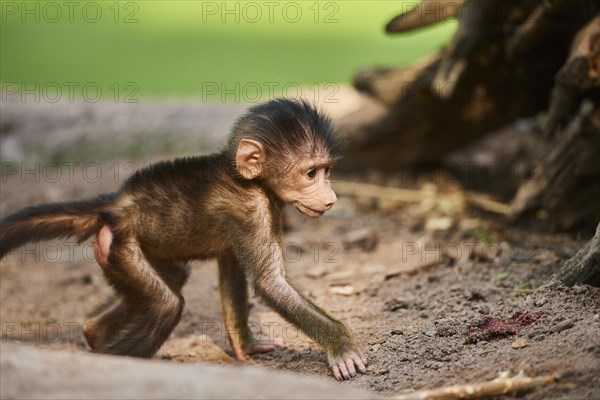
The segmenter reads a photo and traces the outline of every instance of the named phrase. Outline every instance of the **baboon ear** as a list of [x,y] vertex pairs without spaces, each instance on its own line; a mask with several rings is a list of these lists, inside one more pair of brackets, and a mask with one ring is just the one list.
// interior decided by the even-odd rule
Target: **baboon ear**
[[247,139],[241,139],[239,143],[236,155],[236,167],[240,174],[247,179],[253,179],[261,176],[263,169],[263,165],[266,160],[266,156],[264,146],[258,141]]

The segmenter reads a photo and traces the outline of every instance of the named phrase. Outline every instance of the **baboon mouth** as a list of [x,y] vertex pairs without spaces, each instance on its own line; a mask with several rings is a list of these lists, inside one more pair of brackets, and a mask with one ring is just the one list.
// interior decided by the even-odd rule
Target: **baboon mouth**
[[294,204],[296,207],[301,213],[313,218],[317,218],[324,214],[326,210],[319,210],[308,207],[305,205],[299,202],[298,202]]

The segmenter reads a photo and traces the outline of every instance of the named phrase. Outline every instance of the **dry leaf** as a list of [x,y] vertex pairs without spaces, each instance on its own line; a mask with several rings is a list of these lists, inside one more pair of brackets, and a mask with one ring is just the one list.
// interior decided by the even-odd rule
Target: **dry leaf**
[[346,296],[350,296],[356,294],[356,291],[353,285],[345,285],[343,286],[334,286],[330,288],[330,293]]
[[515,349],[519,349],[527,346],[528,344],[528,340],[525,338],[518,338],[518,339],[514,341],[511,345],[512,348]]

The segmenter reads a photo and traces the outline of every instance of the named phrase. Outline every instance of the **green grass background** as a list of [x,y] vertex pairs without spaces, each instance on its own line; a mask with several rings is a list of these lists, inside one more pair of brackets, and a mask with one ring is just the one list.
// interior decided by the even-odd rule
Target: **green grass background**
[[[97,23],[87,22],[82,15],[87,2],[76,2],[73,21],[69,21],[68,8],[61,2],[31,1],[27,2],[2,0],[0,34],[0,79],[3,85],[16,84],[24,88],[47,87],[50,82],[62,86],[66,82],[75,82],[80,87],[90,81],[101,86],[103,91],[102,100],[112,100],[116,84],[120,90],[119,99],[135,90],[125,84],[133,82],[137,90],[132,98],[149,99],[180,98],[200,98],[207,81],[230,89],[252,83],[268,92],[265,82],[278,82],[278,89],[290,82],[304,86],[319,85],[329,82],[348,83],[358,69],[376,66],[398,66],[405,65],[443,46],[457,26],[453,21],[410,34],[386,36],[383,25],[410,3],[398,1],[295,1],[302,14],[296,23],[289,22],[295,17],[294,7],[284,16],[283,9],[288,2],[276,2],[273,14],[273,21],[269,21],[268,9],[264,1],[256,1],[263,15],[256,23],[244,18],[244,8],[248,2],[217,2],[155,0],[131,2],[97,1],[86,9],[91,20],[95,18],[95,10],[99,8],[102,14]],[[231,10],[239,9],[239,22],[234,14],[221,15],[224,6]],[[245,8],[247,17],[255,18],[256,7]],[[62,14],[57,22],[52,22],[56,17],[57,5]],[[216,8],[217,14],[209,15],[205,12]],[[82,89],[76,88],[74,94],[80,97]],[[31,14],[24,14],[25,8],[35,11]],[[209,99],[220,101],[219,96]],[[127,17],[133,22],[125,23]],[[225,100],[236,100],[230,96]]]

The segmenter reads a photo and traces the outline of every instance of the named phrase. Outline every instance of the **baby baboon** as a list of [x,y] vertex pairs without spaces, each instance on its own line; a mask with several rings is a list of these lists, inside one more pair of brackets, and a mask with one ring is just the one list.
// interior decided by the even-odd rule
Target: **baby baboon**
[[0,257],[29,242],[71,236],[83,241],[96,234],[95,255],[108,281],[119,294],[120,302],[85,325],[85,335],[92,349],[105,353],[147,357],[154,355],[178,323],[184,306],[181,290],[188,277],[187,261],[217,258],[219,265],[219,286],[223,316],[233,350],[240,360],[246,360],[249,354],[277,349],[278,345],[271,341],[255,341],[248,327],[248,301],[247,280],[264,302],[326,349],[336,379],[348,379],[366,371],[367,361],[344,324],[329,315],[297,291],[287,280],[281,233],[282,208],[289,203],[308,217],[319,217],[337,201],[329,181],[330,167],[339,155],[339,146],[329,119],[305,102],[280,99],[253,107],[235,123],[224,151],[212,155],[186,158],[154,164],[133,174],[117,192],[82,201],[40,205],[23,209],[0,222]]

